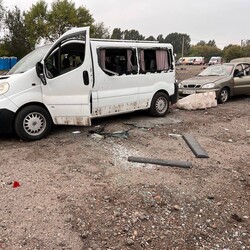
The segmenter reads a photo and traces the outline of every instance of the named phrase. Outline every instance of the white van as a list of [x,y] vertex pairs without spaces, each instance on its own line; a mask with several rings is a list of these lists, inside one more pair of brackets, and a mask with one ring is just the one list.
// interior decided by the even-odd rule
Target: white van
[[53,124],[84,125],[90,126],[92,118],[117,114],[139,110],[148,109],[153,116],[163,116],[167,113],[170,104],[177,101],[178,88],[175,78],[175,70],[173,48],[170,44],[105,40],[90,40],[89,35],[89,27],[72,29],[64,34],[52,45],[46,45],[35,50],[22,59],[5,75],[0,77],[0,131],[5,133],[14,130],[21,139],[29,141],[43,138],[48,134]]
[[216,56],[212,57],[211,57],[208,64],[210,66],[211,65],[220,64],[224,63],[222,61],[222,57]]

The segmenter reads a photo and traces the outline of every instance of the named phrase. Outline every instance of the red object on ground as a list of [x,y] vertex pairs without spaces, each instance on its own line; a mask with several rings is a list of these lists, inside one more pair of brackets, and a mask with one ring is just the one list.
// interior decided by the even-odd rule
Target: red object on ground
[[14,181],[13,185],[13,189],[14,188],[20,187],[20,183],[18,181]]

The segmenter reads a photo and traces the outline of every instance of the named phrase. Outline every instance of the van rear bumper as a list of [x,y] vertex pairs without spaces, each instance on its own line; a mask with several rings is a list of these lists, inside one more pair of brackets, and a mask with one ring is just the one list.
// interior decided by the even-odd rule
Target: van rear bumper
[[174,94],[170,96],[170,100],[172,105],[176,103],[178,100],[179,95],[178,94],[178,82],[175,82],[174,87]]
[[11,111],[7,109],[0,109],[0,134],[11,133],[12,131],[12,127],[14,116],[14,112]]

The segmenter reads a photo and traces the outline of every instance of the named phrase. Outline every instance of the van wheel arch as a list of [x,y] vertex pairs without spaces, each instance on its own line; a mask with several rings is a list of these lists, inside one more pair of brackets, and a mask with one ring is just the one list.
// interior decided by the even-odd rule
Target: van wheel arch
[[157,117],[161,117],[165,116],[169,109],[170,103],[170,98],[168,92],[164,91],[165,90],[161,90],[157,92],[156,92],[153,97],[151,101],[151,104],[149,110],[150,115]]
[[32,141],[41,139],[47,136],[49,133],[52,127],[53,123],[53,121],[50,114],[48,110],[43,104],[39,103],[29,103],[19,108],[15,115],[13,123],[13,128],[16,134],[22,139],[26,141]]

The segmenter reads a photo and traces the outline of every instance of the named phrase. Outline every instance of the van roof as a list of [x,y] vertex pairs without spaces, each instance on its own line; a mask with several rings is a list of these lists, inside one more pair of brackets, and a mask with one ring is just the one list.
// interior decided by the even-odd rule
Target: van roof
[[92,44],[96,46],[96,47],[107,46],[107,45],[111,47],[129,47],[127,46],[136,47],[141,47],[156,48],[154,47],[161,48],[166,48],[173,49],[173,47],[171,44],[167,43],[160,43],[157,41],[147,41],[129,40],[125,40],[107,39],[96,39],[90,38],[91,45]]

